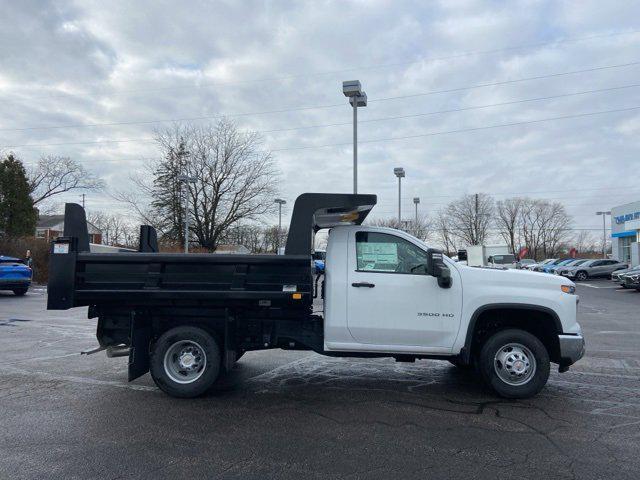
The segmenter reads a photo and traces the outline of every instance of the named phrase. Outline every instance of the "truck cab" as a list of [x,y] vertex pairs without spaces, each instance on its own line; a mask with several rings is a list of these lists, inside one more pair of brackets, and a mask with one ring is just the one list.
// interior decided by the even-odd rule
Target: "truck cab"
[[[547,382],[551,362],[562,372],[584,355],[584,340],[576,316],[578,300],[573,282],[561,276],[543,276],[523,270],[478,268],[458,263],[404,231],[361,224],[376,203],[375,195],[303,194],[296,200],[284,255],[159,254],[152,227],[141,228],[140,252],[104,254],[89,253],[84,212],[78,205],[68,205],[64,236],[53,243],[51,253],[48,309],[63,309],[89,305],[89,318],[98,318],[97,338],[106,353],[129,355],[129,380],[150,371],[157,385],[172,396],[191,397],[202,394],[247,351],[274,348],[312,350],[322,355],[354,357],[391,357],[406,363],[424,359],[447,360],[459,368],[474,369],[488,386],[505,398],[527,398],[539,392]],[[312,267],[313,236],[321,229],[329,229],[324,269]]]

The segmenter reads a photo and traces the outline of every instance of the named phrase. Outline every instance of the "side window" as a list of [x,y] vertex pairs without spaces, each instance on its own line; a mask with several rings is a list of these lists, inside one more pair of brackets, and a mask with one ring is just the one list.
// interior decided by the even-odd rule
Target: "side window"
[[358,271],[364,271],[409,274],[426,274],[427,255],[425,251],[405,240],[394,235],[370,232],[356,232],[356,254]]
[[591,268],[592,267],[602,266],[603,265],[603,261],[596,261],[591,264]]

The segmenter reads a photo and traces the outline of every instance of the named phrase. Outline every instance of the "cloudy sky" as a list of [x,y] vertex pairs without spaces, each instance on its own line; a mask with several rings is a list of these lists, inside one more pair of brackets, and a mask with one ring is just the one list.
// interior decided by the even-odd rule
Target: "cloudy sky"
[[[156,155],[152,132],[180,118],[206,124],[225,114],[243,128],[264,132],[264,147],[273,151],[282,175],[282,196],[290,202],[305,191],[349,192],[352,187],[351,110],[341,92],[342,80],[360,79],[370,102],[359,114],[359,192],[379,194],[378,216],[396,215],[397,187],[393,167],[404,166],[403,210],[413,212],[412,197],[421,197],[421,213],[433,213],[460,194],[483,192],[502,198],[519,194],[562,201],[574,218],[574,228],[602,228],[595,211],[640,199],[639,166],[640,124],[640,3],[621,1],[402,1],[323,2],[255,1],[196,2],[124,1],[41,2],[0,0],[4,28],[0,29],[0,151],[15,151],[29,166],[43,154],[69,155],[106,180],[109,189],[127,187],[130,174]],[[89,193],[87,203],[91,209],[122,209],[108,194]],[[76,193],[65,199],[79,200]]]

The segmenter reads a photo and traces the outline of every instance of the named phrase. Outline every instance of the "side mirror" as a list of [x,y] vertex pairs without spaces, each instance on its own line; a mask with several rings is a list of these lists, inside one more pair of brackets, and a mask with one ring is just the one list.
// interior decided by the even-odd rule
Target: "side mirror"
[[438,285],[442,288],[450,288],[452,284],[451,272],[444,262],[443,258],[443,254],[442,250],[432,249],[427,250],[427,267],[426,265],[427,274],[437,278],[438,280]]

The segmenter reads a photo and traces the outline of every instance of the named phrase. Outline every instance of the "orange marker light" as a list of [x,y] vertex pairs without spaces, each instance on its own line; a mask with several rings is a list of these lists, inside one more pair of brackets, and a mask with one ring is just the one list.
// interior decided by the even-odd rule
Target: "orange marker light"
[[293,299],[298,300],[302,299],[302,294],[300,293],[293,293],[292,296]]

